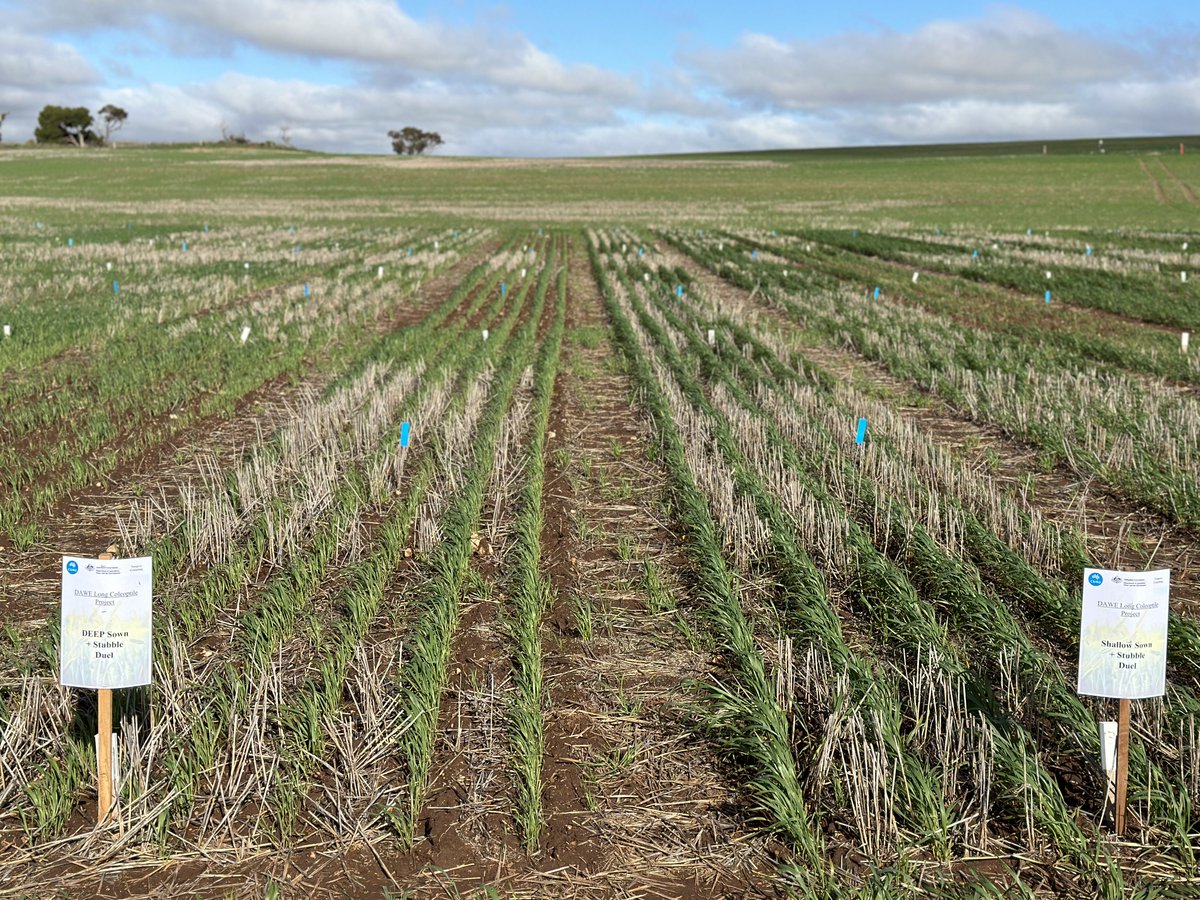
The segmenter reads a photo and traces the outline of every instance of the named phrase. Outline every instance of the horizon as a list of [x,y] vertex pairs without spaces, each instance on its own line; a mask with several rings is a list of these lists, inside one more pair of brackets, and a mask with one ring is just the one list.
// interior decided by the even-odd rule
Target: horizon
[[491,158],[566,158],[1086,139],[1096,135],[1159,136],[1200,132],[1200,64],[1187,56],[1200,30],[1171,4],[1156,1],[1136,9],[1068,0],[1018,5],[975,4],[967,8],[935,0],[899,9],[868,0],[821,10],[778,9],[771,3],[640,5],[621,1],[585,14],[563,14],[536,0],[499,6],[462,0],[450,6],[382,0],[253,0],[234,8],[220,0],[198,0],[187,5],[159,0],[0,0],[10,50],[0,62],[0,111],[12,112],[2,130],[8,145],[30,140],[38,111],[47,104],[96,108],[111,102],[129,111],[129,121],[114,139],[137,143],[212,143],[226,133],[330,153],[388,154],[387,130],[411,124],[443,134],[443,155]]

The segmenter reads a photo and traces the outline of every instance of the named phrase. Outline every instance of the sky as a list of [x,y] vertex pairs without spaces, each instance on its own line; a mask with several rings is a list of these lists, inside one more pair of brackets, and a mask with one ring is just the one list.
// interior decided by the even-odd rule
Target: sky
[[30,140],[41,106],[121,106],[129,115],[119,141],[216,141],[224,132],[320,150],[359,153],[390,153],[387,131],[413,125],[443,135],[442,155],[567,156],[1200,133],[1200,6],[1193,0],[1046,0],[1030,4],[862,0],[728,0],[571,2],[439,0],[0,0],[0,111],[11,113],[2,128],[5,142]]

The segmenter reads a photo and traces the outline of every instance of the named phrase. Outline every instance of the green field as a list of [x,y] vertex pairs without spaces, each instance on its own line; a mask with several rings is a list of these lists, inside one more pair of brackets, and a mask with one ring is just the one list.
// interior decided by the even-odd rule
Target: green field
[[[78,151],[0,147],[0,822],[0,893],[18,896],[1169,897],[1200,891],[1200,586],[1200,350],[1187,343],[1200,324],[1200,137],[1033,143],[566,160],[397,159],[207,145]],[[109,549],[155,559],[154,686],[117,692],[118,801],[98,827],[94,694],[58,687],[61,559]],[[1096,722],[1116,718],[1116,701],[1075,694],[1082,572],[1085,567],[1173,570],[1166,696],[1133,703],[1126,834],[1115,835]]]

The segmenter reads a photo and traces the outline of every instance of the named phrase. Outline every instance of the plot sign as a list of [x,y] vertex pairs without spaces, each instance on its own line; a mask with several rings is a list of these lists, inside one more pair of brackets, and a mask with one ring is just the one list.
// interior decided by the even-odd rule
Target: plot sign
[[1048,304],[1051,302],[1051,291],[1046,289],[1045,294],[1045,303]]
[[304,286],[304,297],[310,297],[310,286],[307,282]]
[[857,429],[855,441],[858,445],[864,444],[867,432],[868,422],[867,418],[859,418],[857,425]]
[[1079,659],[1078,694],[1138,700],[1165,694],[1166,654],[1170,581],[1170,570],[1126,572],[1088,568],[1084,573]]
[[243,327],[240,339],[243,344],[247,342],[251,332],[251,327],[247,325]]
[[1078,690],[1080,694],[1115,698],[1119,699],[1116,745],[1114,829],[1121,836],[1125,830],[1131,700],[1163,696],[1165,692],[1169,611],[1170,571],[1126,572],[1086,568],[1084,574],[1080,635]]
[[399,446],[406,449],[409,445],[410,435],[410,422],[406,421],[400,424]]
[[148,557],[132,559],[108,560],[62,557],[62,596],[59,681],[64,686],[97,689],[125,688],[146,685],[151,682],[152,578],[152,559]]
[[876,286],[873,293],[873,299],[878,301],[880,294],[880,287]]
[[11,324],[3,324],[3,336],[6,338],[10,338],[12,333]]
[[119,294],[119,282],[115,279],[113,282],[113,291],[114,295]]

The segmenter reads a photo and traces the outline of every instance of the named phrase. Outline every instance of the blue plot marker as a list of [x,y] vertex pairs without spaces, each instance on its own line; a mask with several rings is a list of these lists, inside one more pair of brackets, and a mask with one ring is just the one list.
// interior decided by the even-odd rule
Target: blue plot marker
[[679,299],[683,297],[683,289],[682,285],[677,285],[676,295]]
[[940,227],[935,227],[934,231],[935,235],[940,236],[941,234]]
[[1045,303],[1048,304],[1051,302],[1051,291],[1046,289],[1045,294]]
[[410,246],[408,249],[407,254],[410,258],[413,254],[413,247]]
[[187,251],[187,242],[185,241],[181,243],[181,250],[183,251]]
[[304,297],[310,297],[310,286],[307,282],[304,286]]
[[1032,231],[1031,228],[1027,228],[1027,233],[1026,231],[1027,236],[1031,236],[1032,235]]
[[979,258],[979,252],[976,248],[976,250],[973,250],[972,256],[973,260]]
[[35,226],[37,230],[41,230],[43,228],[43,224],[41,222],[37,222],[36,221]]
[[753,250],[751,254],[752,259],[757,259],[758,257],[757,250]]
[[878,300],[880,295],[880,289],[877,285],[874,289],[873,298],[874,300]]
[[400,425],[399,446],[406,449],[409,445],[410,435],[410,422],[406,421]]
[[506,282],[501,282],[501,297],[505,297],[507,293],[507,286]]
[[644,248],[639,248],[638,254],[640,258],[641,257],[644,256]]
[[69,238],[67,244],[68,248],[73,247],[74,243],[73,238]]
[[456,230],[454,230],[453,235],[455,238],[459,237],[459,232],[456,228]]
[[1087,245],[1086,248],[1086,255],[1090,258],[1093,254],[1093,249],[1091,245]]
[[206,233],[210,232],[209,231],[209,227],[206,223],[203,227],[203,231]]
[[119,282],[115,279],[113,282],[113,291],[114,295],[119,294]]
[[857,425],[857,429],[855,441],[858,445],[864,444],[866,436],[868,422],[867,418],[859,418]]
[[852,237],[857,237],[858,232],[857,229],[852,229],[851,233]]

